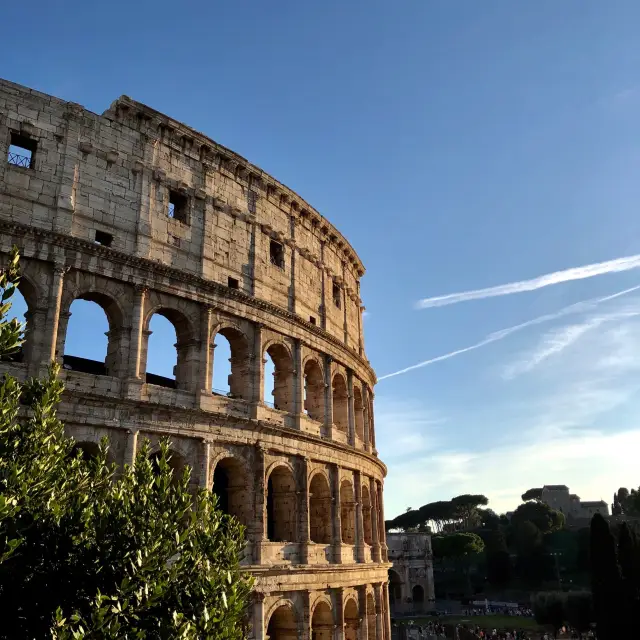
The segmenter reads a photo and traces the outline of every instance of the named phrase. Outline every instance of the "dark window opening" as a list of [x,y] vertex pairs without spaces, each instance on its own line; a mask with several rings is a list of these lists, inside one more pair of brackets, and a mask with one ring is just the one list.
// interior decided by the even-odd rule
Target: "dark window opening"
[[36,148],[37,150],[37,141],[15,132],[11,132],[11,137],[7,160],[9,164],[30,169],[34,167]]
[[169,195],[168,217],[183,223],[187,224],[188,199],[186,196],[176,191],[170,190]]
[[95,235],[95,243],[106,247],[110,247],[112,243],[113,239],[113,235],[104,231],[96,230]]
[[181,240],[179,237],[171,235],[170,238],[171,244],[174,246],[179,248],[181,245]]
[[316,325],[316,318],[312,316],[310,316],[309,321],[312,325]]
[[337,308],[341,308],[341,290],[338,284],[334,283],[333,284],[333,288],[332,292],[333,298],[334,303]]
[[228,287],[232,289],[239,289],[239,283],[238,279],[230,277],[228,277]]
[[284,256],[284,249],[283,245],[278,242],[271,240],[270,245],[270,260],[271,264],[283,269],[285,265]]
[[253,214],[257,213],[256,212],[257,194],[254,190],[249,190],[247,194],[247,207],[249,212]]

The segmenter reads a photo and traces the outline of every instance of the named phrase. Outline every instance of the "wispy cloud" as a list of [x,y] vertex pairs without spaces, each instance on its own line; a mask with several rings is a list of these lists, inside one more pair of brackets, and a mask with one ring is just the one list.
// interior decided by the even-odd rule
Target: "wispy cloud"
[[473,300],[503,296],[537,290],[549,286],[571,281],[586,279],[605,274],[622,272],[636,269],[640,267],[640,254],[636,255],[568,269],[540,276],[532,279],[519,281],[497,286],[427,298],[420,300],[416,305],[420,309],[445,306]]
[[570,314],[586,312],[599,304],[621,297],[640,289],[640,285],[614,293],[608,296],[590,299],[567,306],[555,313],[543,315],[523,323],[494,332],[475,344],[462,348],[428,359],[378,378],[379,381],[400,375],[438,362],[443,361],[474,350],[503,339],[512,334],[529,327],[551,321]]

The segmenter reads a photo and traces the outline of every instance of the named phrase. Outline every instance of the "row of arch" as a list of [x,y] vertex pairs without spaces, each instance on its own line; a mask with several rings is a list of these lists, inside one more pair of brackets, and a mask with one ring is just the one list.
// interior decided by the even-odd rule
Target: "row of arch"
[[[138,362],[132,366],[131,354],[136,344],[132,324],[135,324],[136,306],[128,314],[124,301],[131,297],[131,292],[114,281],[83,283],[86,273],[73,272],[77,277],[62,287],[54,353],[66,369],[124,379],[135,375],[150,384],[196,392],[206,379],[212,393],[252,402],[261,401],[287,414],[302,414],[322,424],[329,422],[339,431],[349,436],[350,425],[356,438],[374,449],[372,395],[367,385],[328,364],[318,354],[308,354],[298,365],[291,347],[284,341],[272,341],[263,345],[257,365],[261,372],[256,372],[254,362],[255,336],[248,337],[253,327],[242,328],[243,320],[212,323],[207,336],[202,325],[200,333],[206,336],[208,355],[204,356],[196,323],[184,310],[168,306],[171,302],[155,292],[143,294],[139,312],[142,322]],[[49,310],[40,306],[42,297],[30,278],[25,275],[18,286],[23,300],[14,300],[14,311],[22,310],[27,320],[26,340],[21,357],[28,362],[32,359],[33,342],[49,323]],[[299,391],[297,367],[301,365],[302,385]],[[46,353],[40,353],[41,361],[47,361]],[[173,354],[166,348],[172,344]],[[263,383],[256,388],[257,379]]]

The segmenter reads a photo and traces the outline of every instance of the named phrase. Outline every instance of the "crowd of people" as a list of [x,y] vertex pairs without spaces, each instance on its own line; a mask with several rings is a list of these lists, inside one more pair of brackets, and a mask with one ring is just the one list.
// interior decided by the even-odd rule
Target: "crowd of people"
[[533,613],[532,609],[526,606],[510,607],[499,607],[490,605],[486,607],[465,609],[463,613],[468,616],[475,616],[491,614],[497,614],[505,616],[511,616],[532,617]]

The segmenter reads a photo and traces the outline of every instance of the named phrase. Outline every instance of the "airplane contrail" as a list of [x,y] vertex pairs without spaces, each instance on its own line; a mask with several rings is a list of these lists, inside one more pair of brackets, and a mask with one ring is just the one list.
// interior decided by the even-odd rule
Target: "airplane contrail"
[[593,298],[567,306],[554,313],[546,314],[520,324],[491,333],[484,339],[476,343],[418,363],[378,378],[379,381],[393,377],[445,360],[449,359],[467,352],[472,351],[491,343],[501,340],[514,333],[528,327],[556,319],[572,313],[584,312],[602,303],[628,294],[640,289],[640,284],[633,287],[617,292],[608,296]]
[[570,281],[585,279],[605,274],[622,272],[640,268],[640,254],[573,268],[544,275],[531,279],[485,288],[426,298],[418,301],[417,307],[421,309],[451,305],[467,301],[502,296],[531,291],[557,284]]

